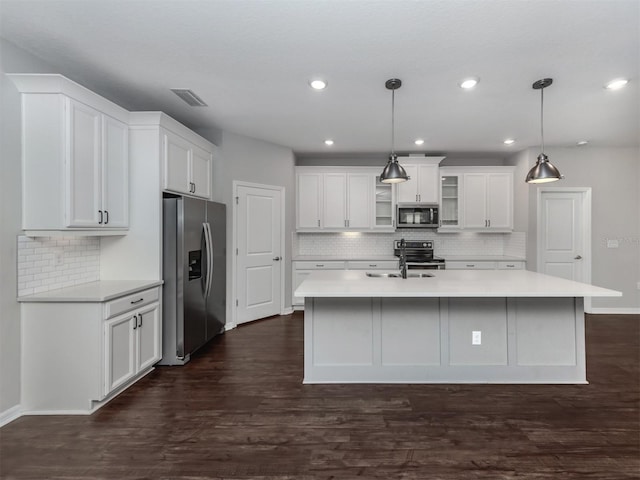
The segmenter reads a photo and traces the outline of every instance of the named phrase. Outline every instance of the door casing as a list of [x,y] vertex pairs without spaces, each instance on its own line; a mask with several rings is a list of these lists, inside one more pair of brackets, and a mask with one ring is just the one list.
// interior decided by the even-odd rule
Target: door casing
[[233,248],[230,252],[232,259],[232,281],[231,312],[231,322],[227,322],[225,329],[228,330],[234,328],[238,325],[237,320],[237,313],[236,302],[238,291],[237,292],[238,266],[237,258],[238,240],[237,232],[238,220],[238,203],[235,201],[238,196],[238,187],[260,188],[270,190],[279,191],[281,195],[281,203],[280,207],[281,219],[280,246],[281,256],[280,267],[281,271],[280,278],[281,315],[286,314],[285,309],[285,277],[286,269],[284,268],[287,260],[287,254],[285,248],[285,210],[286,200],[284,187],[246,182],[234,180],[233,185],[232,220],[232,242]]
[[[544,193],[552,193],[556,194],[561,193],[578,193],[582,194],[582,236],[584,253],[582,255],[583,258],[582,283],[591,284],[592,255],[591,234],[592,229],[591,216],[592,189],[589,187],[552,187],[542,186],[537,189],[537,197],[536,201],[537,215],[537,220],[536,227],[537,233],[536,264],[536,271],[541,272],[544,270],[542,253],[544,244],[543,239],[542,217],[543,197]],[[584,298],[584,308],[586,313],[591,312],[591,297]]]

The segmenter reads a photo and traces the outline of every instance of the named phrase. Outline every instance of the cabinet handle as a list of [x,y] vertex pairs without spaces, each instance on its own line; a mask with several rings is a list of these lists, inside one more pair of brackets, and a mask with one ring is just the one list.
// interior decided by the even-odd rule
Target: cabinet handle
[[509,268],[515,268],[515,265],[513,264],[507,264],[506,267]]
[[347,227],[347,220],[344,220],[344,226]]
[[133,330],[136,330],[138,328],[137,321],[137,315],[134,315],[133,318],[134,321]]
[[314,266],[322,268],[323,266],[324,268],[324,264],[317,264]]
[[144,298],[143,297],[137,300],[129,302],[132,304],[137,304],[143,301]]
[[466,267],[470,268],[474,268],[475,266],[475,264],[467,264]]
[[104,211],[105,215],[105,221],[104,223],[105,225],[109,223],[109,212],[106,210]]
[[138,317],[138,328],[141,328],[142,326],[142,314],[137,315]]
[[369,268],[370,267],[374,268],[377,267],[377,264],[369,264]]
[[193,192],[191,193],[196,193],[196,184],[194,183],[192,183],[193,187]]
[[486,222],[488,222],[488,227],[490,227],[490,219]]
[[320,226],[320,220],[317,220],[317,224],[319,228]]
[[97,211],[99,212],[99,222],[97,223],[102,224],[103,222],[103,214],[102,210]]

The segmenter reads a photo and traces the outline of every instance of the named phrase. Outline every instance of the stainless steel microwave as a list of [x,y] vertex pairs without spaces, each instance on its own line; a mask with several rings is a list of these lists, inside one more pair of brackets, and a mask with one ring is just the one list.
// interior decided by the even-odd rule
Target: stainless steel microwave
[[397,207],[396,224],[397,228],[435,228],[439,227],[439,213],[437,204],[409,203],[398,203]]

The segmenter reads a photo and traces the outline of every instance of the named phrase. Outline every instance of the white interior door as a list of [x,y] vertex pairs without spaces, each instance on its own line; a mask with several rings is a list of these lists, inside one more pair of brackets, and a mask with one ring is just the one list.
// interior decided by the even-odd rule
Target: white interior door
[[282,274],[281,229],[281,211],[282,195],[280,189],[275,189],[238,185],[237,190],[237,288],[237,324],[281,313],[282,305],[281,278]]
[[539,225],[538,270],[542,273],[581,282],[586,282],[584,264],[585,260],[584,235],[584,229],[583,194],[579,192],[542,192],[539,205],[540,210]]

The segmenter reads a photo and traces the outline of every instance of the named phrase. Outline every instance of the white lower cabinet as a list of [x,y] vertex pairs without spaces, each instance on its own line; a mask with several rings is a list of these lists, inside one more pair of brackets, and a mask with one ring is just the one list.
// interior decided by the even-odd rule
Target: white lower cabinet
[[398,260],[353,260],[341,261],[331,260],[329,261],[294,261],[292,269],[292,306],[300,308],[304,306],[304,297],[299,297],[295,296],[295,291],[298,287],[313,271],[322,270],[398,270]]
[[22,391],[21,406],[24,413],[54,414],[59,413],[90,413],[149,371],[161,357],[160,288],[155,287],[104,302],[25,302],[21,303],[22,350],[21,354],[22,370]]
[[159,304],[157,302],[105,321],[105,373],[104,394],[106,395],[126,383],[131,379],[160,360],[161,356],[159,337],[160,333],[160,325]]
[[446,269],[449,270],[493,270],[497,269],[502,270],[519,270],[525,268],[525,261],[446,261]]

